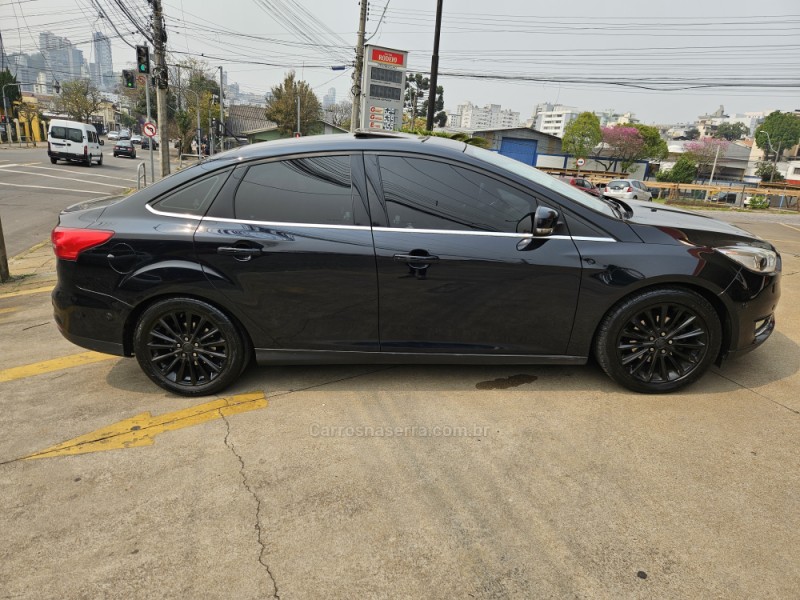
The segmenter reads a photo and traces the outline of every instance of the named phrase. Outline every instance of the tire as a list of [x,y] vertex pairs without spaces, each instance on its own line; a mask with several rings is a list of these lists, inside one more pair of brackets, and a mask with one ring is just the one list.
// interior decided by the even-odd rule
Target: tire
[[113,153],[113,155],[115,158],[119,156],[115,153]]
[[247,365],[250,355],[244,341],[245,337],[234,323],[225,313],[203,301],[190,298],[173,298],[159,301],[145,310],[138,320],[134,333],[134,353],[141,368],[152,381],[168,391],[185,396],[198,396],[216,393],[229,385],[237,379]]
[[103,155],[101,154],[98,162],[98,166],[102,166],[103,164]]
[[85,162],[85,166],[89,169],[92,165],[92,158],[91,153],[89,156],[88,154],[88,158]]
[[51,157],[50,160],[51,164],[57,164],[58,160],[59,159],[55,158]]
[[606,314],[599,327],[595,342],[595,355],[601,367],[615,382],[633,391],[644,393],[665,393],[675,391],[698,380],[715,360],[720,350],[722,330],[718,314],[707,300],[695,292],[680,288],[661,288],[642,291],[621,301]]
[[638,196],[634,195],[632,199],[634,200],[638,200]]

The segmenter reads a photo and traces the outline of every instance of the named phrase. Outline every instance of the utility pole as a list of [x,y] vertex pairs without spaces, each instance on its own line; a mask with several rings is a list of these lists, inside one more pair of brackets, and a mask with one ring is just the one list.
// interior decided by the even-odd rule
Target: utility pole
[[301,112],[301,102],[299,92],[296,99],[297,103],[297,127],[296,132],[297,130],[298,135],[301,134],[301,128],[300,130],[301,122],[301,118],[300,120]]
[[150,0],[153,8],[152,29],[154,48],[157,114],[160,142],[161,178],[170,174],[169,149],[167,130],[168,126],[167,107],[168,72],[166,66],[165,55],[166,33],[164,29],[164,23],[161,0]]
[[[147,74],[145,77],[145,89],[146,101],[147,121],[151,122],[150,90],[150,83],[151,75]],[[153,152],[154,140],[151,138],[148,145],[149,146],[150,170],[151,183],[155,181],[154,156]]]
[[433,131],[433,123],[437,93],[438,77],[439,45],[441,26],[442,8],[443,0],[437,0],[437,8],[435,29],[434,44],[431,66],[430,90],[428,96],[428,105],[426,129],[429,131]]
[[361,95],[362,93],[361,86],[364,57],[364,42],[367,14],[368,0],[361,0],[360,7],[360,19],[356,52],[356,59],[355,70],[353,76],[353,99],[351,117],[350,132],[354,132],[358,125],[360,114]]
[[224,97],[223,84],[223,67],[219,65],[220,79],[220,96],[219,94],[220,109],[219,126],[221,134],[220,137],[220,150],[223,151],[225,150],[224,143],[224,118],[223,101]]

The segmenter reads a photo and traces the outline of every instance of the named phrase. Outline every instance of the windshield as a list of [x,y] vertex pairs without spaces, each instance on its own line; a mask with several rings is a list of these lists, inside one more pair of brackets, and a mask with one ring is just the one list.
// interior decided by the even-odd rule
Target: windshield
[[568,198],[588,208],[609,216],[617,216],[612,208],[605,202],[575,187],[561,181],[531,166],[491,151],[467,144],[465,152],[470,155],[491,164],[502,168],[535,183],[552,190],[560,195]]

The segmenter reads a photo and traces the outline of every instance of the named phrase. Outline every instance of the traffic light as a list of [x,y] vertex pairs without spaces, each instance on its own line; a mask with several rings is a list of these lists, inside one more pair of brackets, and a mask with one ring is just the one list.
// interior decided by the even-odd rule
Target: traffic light
[[137,45],[136,48],[137,63],[137,67],[138,73],[143,74],[150,74],[150,63],[149,50],[148,46],[144,45]]
[[123,70],[122,73],[124,87],[129,88],[136,88],[135,74],[132,70]]

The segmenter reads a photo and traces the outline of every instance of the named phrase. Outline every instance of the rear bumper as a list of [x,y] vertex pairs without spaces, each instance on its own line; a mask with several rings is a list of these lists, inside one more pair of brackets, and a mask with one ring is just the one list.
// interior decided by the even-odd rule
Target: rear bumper
[[61,334],[69,341],[84,348],[113,355],[126,356],[124,341],[124,326],[131,309],[128,306],[109,296],[88,292],[78,289],[66,290],[58,284],[52,293],[52,301],[54,312],[54,319]]
[[51,158],[55,158],[67,160],[78,161],[85,161],[87,158],[83,153],[77,154],[70,153],[58,151],[54,151],[48,150],[48,156]]

